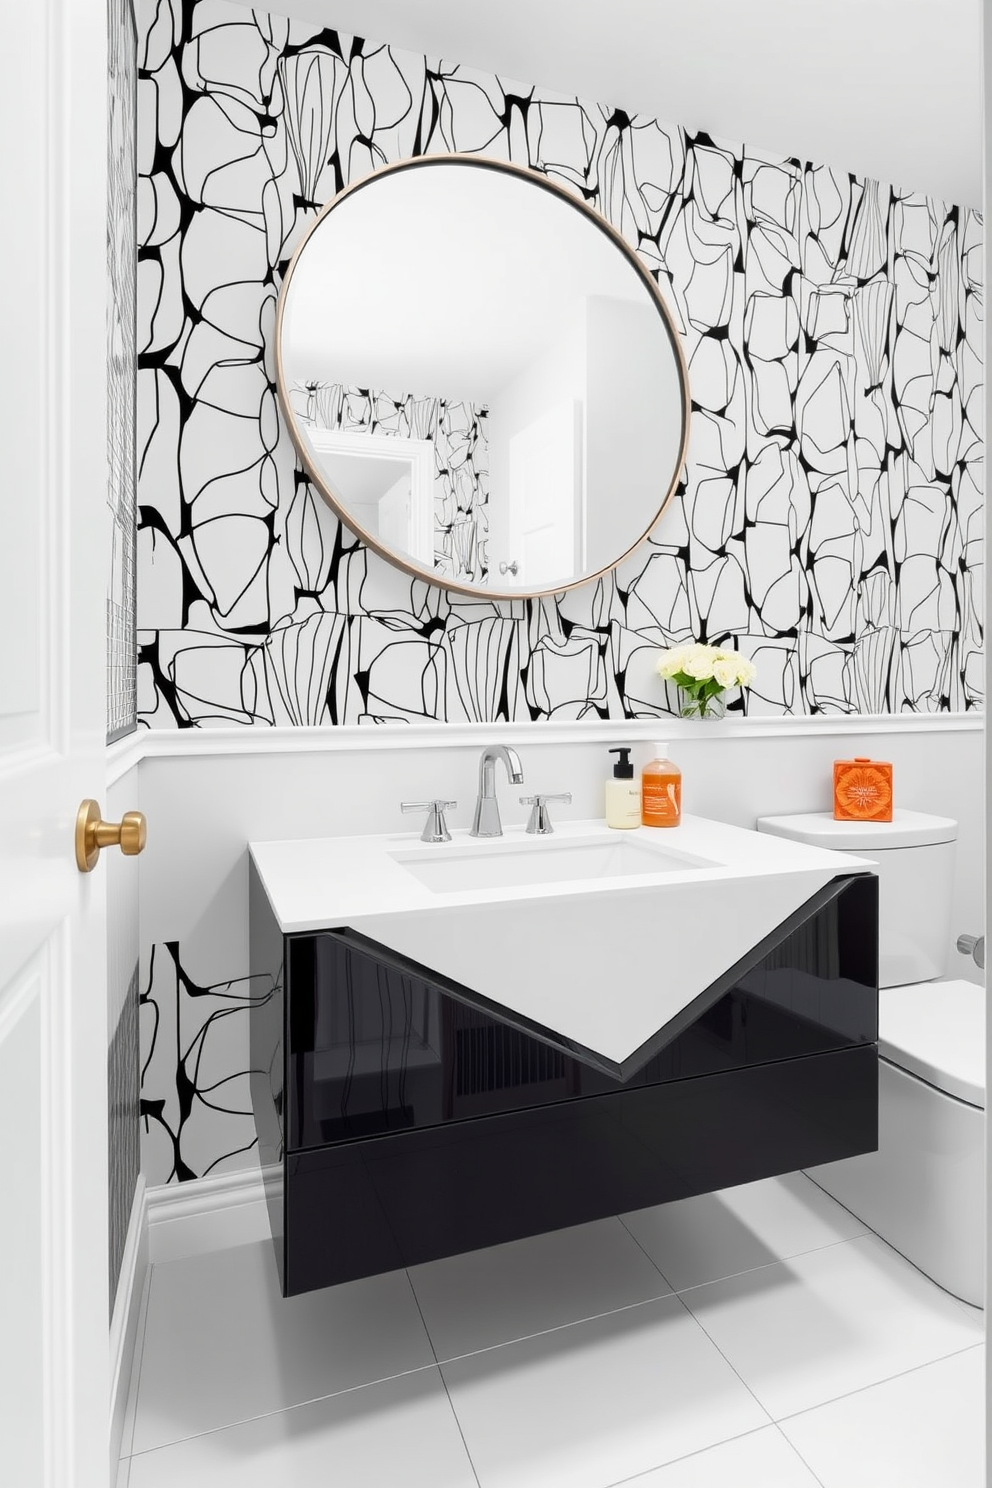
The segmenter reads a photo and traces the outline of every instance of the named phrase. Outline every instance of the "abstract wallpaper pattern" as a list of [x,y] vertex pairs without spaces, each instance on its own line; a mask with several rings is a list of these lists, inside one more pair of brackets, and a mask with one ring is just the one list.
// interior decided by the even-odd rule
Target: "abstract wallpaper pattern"
[[137,265],[136,220],[136,104],[137,68],[135,20],[131,0],[108,0],[108,176],[107,243],[108,281],[107,318],[108,407],[107,412],[108,470],[107,498],[111,516],[111,557],[107,609],[107,743],[111,742],[136,728],[136,355],[136,287]]
[[[140,1105],[142,1170],[149,1185],[185,1180],[252,1165],[256,1141],[247,1066],[249,1012],[252,1006],[271,997],[271,987],[253,987],[250,977],[209,985],[198,984],[181,963],[178,942],[153,945],[138,1006],[142,1068]],[[232,1068],[231,1050],[240,1051]]]
[[290,394],[294,413],[301,424],[338,431],[378,433],[431,442],[434,446],[435,482],[435,572],[456,582],[484,583],[487,573],[489,475],[488,408],[467,401],[365,389],[315,380],[296,384]]
[[[804,161],[777,158],[644,118],[215,0],[144,0],[139,55],[139,572],[139,713],[146,727],[649,716],[666,705],[651,663],[658,647],[690,637],[736,645],[760,667],[748,712],[873,713],[970,709],[980,704],[982,223],[977,213]],[[306,481],[276,407],[272,350],[273,308],[289,255],[318,210],[340,187],[388,160],[446,150],[478,152],[532,166],[598,207],[641,255],[672,307],[689,360],[693,422],[685,482],[653,534],[613,575],[551,600],[496,602],[451,596],[393,570],[342,529]]]

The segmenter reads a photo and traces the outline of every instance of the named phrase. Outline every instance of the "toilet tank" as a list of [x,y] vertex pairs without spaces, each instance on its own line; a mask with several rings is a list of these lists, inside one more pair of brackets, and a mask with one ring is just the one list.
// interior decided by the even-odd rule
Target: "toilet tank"
[[892,823],[836,821],[830,812],[764,817],[756,822],[759,831],[870,859],[876,864],[879,882],[879,982],[881,988],[931,980],[945,974],[951,939],[951,902],[958,823],[952,819],[906,810],[894,810]]

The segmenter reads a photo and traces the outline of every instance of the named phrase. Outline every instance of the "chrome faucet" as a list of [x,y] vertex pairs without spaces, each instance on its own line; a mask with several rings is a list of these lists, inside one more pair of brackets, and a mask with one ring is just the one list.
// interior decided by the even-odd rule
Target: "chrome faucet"
[[481,753],[479,773],[479,792],[470,835],[476,837],[497,837],[503,834],[495,788],[495,767],[497,759],[503,761],[511,784],[521,784],[524,778],[521,762],[517,753],[512,747],[501,745],[486,747]]

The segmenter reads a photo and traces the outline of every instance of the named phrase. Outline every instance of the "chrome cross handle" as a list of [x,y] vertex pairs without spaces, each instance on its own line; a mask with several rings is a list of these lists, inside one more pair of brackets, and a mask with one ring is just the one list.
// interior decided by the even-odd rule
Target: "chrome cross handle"
[[569,792],[554,794],[536,794],[532,796],[523,796],[519,798],[520,803],[530,805],[532,809],[526,829],[527,833],[534,835],[552,835],[554,830],[547,807],[548,802],[560,802],[571,804],[573,795]]
[[444,814],[446,810],[457,808],[457,801],[436,799],[424,802],[401,802],[401,811],[407,813],[422,810],[427,811],[428,815],[421,837],[422,841],[428,843],[439,843],[451,841],[451,835],[447,827]]

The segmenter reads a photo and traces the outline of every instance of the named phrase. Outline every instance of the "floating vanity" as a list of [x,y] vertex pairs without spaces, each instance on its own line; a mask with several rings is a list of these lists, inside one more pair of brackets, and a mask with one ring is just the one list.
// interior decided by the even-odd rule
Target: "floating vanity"
[[253,1104],[283,1290],[286,1295],[865,1152],[877,1146],[877,882],[868,861],[688,816],[677,829],[613,832],[597,822],[572,822],[541,838],[512,827],[496,840],[456,833],[448,842],[425,844],[412,834],[250,843]]

